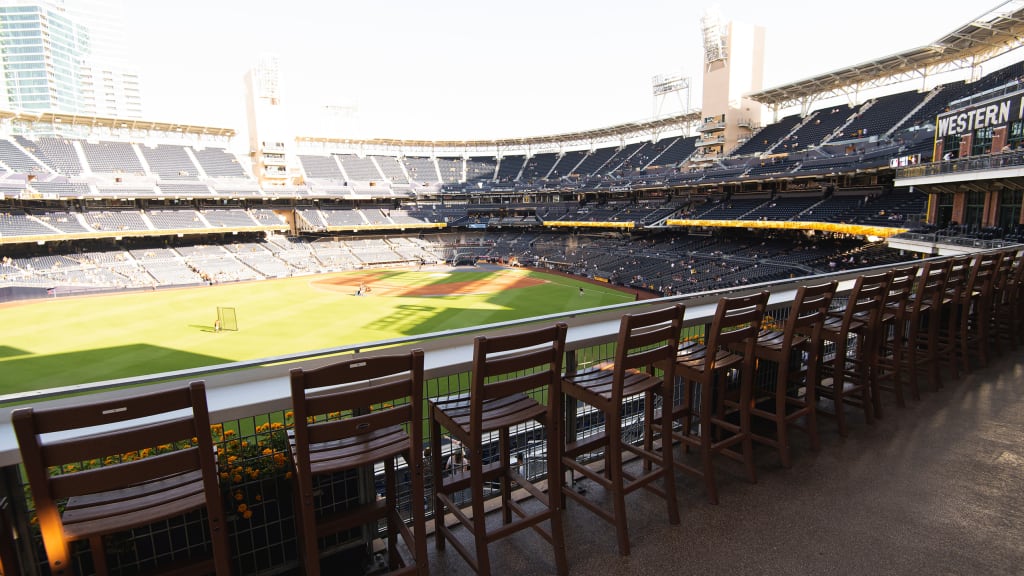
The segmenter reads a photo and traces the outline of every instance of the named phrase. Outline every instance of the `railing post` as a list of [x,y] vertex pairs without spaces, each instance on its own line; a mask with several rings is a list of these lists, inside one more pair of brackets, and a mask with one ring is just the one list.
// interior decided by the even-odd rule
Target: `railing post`
[[5,574],[35,576],[40,576],[39,563],[35,555],[34,531],[31,525],[25,491],[22,485],[21,476],[18,465],[5,466],[0,474],[0,529],[0,560]]
[[[563,421],[565,425],[563,432],[565,445],[576,441],[577,433],[577,401],[565,402],[563,397]],[[574,349],[565,351],[564,369],[566,377],[577,373],[578,365],[577,351]],[[572,486],[573,478],[573,474],[572,469],[568,469],[568,478],[561,478],[560,482]],[[548,471],[549,479],[553,473],[557,474],[560,471]],[[557,497],[561,498],[560,493]]]

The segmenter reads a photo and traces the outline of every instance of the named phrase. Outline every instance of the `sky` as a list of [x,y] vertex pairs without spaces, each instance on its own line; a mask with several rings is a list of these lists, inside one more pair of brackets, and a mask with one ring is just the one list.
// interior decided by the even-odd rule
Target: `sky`
[[[128,56],[140,69],[146,120],[245,129],[243,77],[263,52],[278,55],[282,71],[282,101],[297,135],[448,140],[509,138],[557,134],[651,119],[657,108],[651,89],[652,76],[681,74],[699,85],[702,57],[700,18],[714,4],[725,18],[766,27],[765,89],[929,43],[1000,4],[1001,0],[913,2],[871,0],[843,3],[815,0],[732,1],[648,0],[522,0],[499,2],[456,0],[293,1],[237,0],[125,1]],[[661,114],[680,112],[683,104],[679,95],[661,101]],[[700,90],[696,85],[690,95],[691,105],[699,106]],[[327,107],[349,111],[330,114]]]

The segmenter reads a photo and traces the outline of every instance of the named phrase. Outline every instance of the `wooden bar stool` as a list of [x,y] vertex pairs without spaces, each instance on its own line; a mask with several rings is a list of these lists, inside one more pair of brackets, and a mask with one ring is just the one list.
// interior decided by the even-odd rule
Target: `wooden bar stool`
[[[867,424],[873,423],[871,392],[871,381],[874,376],[877,351],[876,345],[880,322],[881,310],[890,277],[889,273],[864,275],[857,278],[844,306],[838,310],[832,310],[823,328],[822,335],[824,341],[832,344],[831,361],[823,362],[823,376],[816,391],[818,396],[832,401],[840,435],[845,437],[848,433],[845,410],[847,403],[862,408]],[[819,401],[818,412],[828,414]]]
[[[688,452],[691,447],[699,451],[701,462],[697,467],[677,458],[675,465],[683,472],[704,480],[708,498],[713,505],[719,503],[713,460],[719,454],[744,463],[749,480],[756,483],[751,427],[751,406],[755,360],[755,346],[766,309],[769,293],[761,292],[753,295],[720,298],[712,323],[705,330],[703,343],[693,341],[680,344],[676,356],[676,375],[683,387],[683,398],[672,405],[672,421],[682,421],[682,427],[674,430],[671,435]],[[732,385],[734,371],[739,371],[738,387]],[[699,433],[693,430],[693,419],[699,421]],[[734,351],[738,345],[743,353]]]
[[[612,499],[611,510],[575,491],[570,483],[562,486],[562,494],[585,507],[615,527],[620,555],[629,555],[630,547],[625,496],[641,487],[665,498],[670,524],[679,524],[671,441],[664,433],[659,447],[655,447],[654,434],[671,428],[670,412],[663,410],[658,417],[655,413],[656,398],[660,396],[665,407],[671,405],[673,375],[675,368],[674,359],[685,309],[681,303],[651,312],[624,315],[621,319],[613,362],[600,364],[565,376],[561,389],[569,401],[582,403],[599,411],[604,417],[604,430],[579,440],[568,439],[561,462],[562,480],[567,471],[586,478],[602,486]],[[638,395],[644,398],[644,437],[641,447],[623,440],[623,402]],[[576,460],[579,455],[597,451],[604,447],[604,471],[595,470]],[[625,470],[623,460],[624,452],[643,460],[642,471],[638,474]],[[654,483],[661,479],[661,488]]]
[[909,375],[911,392],[915,401],[920,399],[919,373],[926,373],[932,390],[936,391],[942,387],[939,365],[941,360],[941,344],[939,338],[942,320],[946,281],[949,275],[950,259],[937,262],[933,261],[926,263],[921,273],[907,312],[906,348],[908,353],[903,356],[904,369]]
[[[109,573],[104,537],[191,512],[204,509],[213,554],[194,558],[174,558],[175,574],[232,574],[232,563],[203,382],[193,382],[188,386],[153,392],[142,391],[121,399],[82,402],[64,407],[16,409],[11,416],[33,497],[50,571],[54,576],[75,574],[68,543],[79,540],[89,540],[94,573],[103,576]],[[109,461],[114,462],[90,469],[79,464],[93,460]],[[144,450],[157,453],[142,457]]]
[[940,361],[946,366],[954,379],[959,378],[961,368],[960,349],[960,316],[962,308],[961,301],[970,272],[971,256],[958,256],[950,259],[948,269],[942,303],[942,322],[939,328],[938,340]]
[[789,440],[789,428],[804,429],[810,438],[812,449],[818,450],[820,446],[817,428],[815,387],[820,376],[819,365],[821,358],[821,331],[838,283],[832,282],[799,288],[791,306],[782,330],[762,330],[758,335],[754,351],[757,360],[770,363],[776,367],[774,386],[755,388],[751,416],[773,423],[775,430],[774,437],[752,431],[753,440],[777,449],[784,468],[792,467]]
[[1017,263],[1018,255],[1017,250],[1004,250],[1001,255],[993,284],[993,293],[990,314],[990,344],[995,353],[1001,355],[1004,343],[1008,348],[1014,348],[1017,343],[1012,329],[1014,313],[1013,306],[1017,293],[1015,275],[1021,270]]
[[[388,563],[392,574],[429,574],[426,547],[422,448],[423,442],[423,351],[414,350],[405,354],[386,354],[358,357],[310,370],[297,368],[290,371],[291,391],[295,425],[293,449],[297,488],[297,519],[300,558],[308,576],[320,575],[319,538],[368,525],[375,533],[379,520],[385,520]],[[370,469],[383,462],[385,494],[383,500],[369,494],[360,507],[318,516],[315,504],[314,479],[319,476],[354,470]],[[408,505],[412,513],[411,528],[401,518],[396,460],[400,457],[404,460],[410,481]],[[405,560],[396,545],[400,536],[411,558]]]
[[[672,403],[672,389],[666,382],[672,381],[675,366],[673,361],[685,310],[682,303],[651,312],[624,315],[618,325],[614,361],[564,375],[562,391],[567,401],[593,407],[604,417],[604,429],[583,439],[575,439],[574,424],[566,424],[567,437],[562,452],[560,472],[562,497],[578,502],[615,528],[618,552],[627,557],[630,552],[630,539],[625,496],[643,487],[666,500],[670,524],[679,524],[679,508],[676,498],[676,485],[672,460],[672,444],[665,434],[658,448],[654,446],[653,438],[656,431],[671,427],[670,413],[662,411],[659,424],[655,420],[654,406],[656,397],[662,397],[664,403]],[[640,447],[623,440],[624,401],[643,396],[644,416],[644,438]],[[585,478],[601,486],[611,497],[611,509],[572,489],[571,482],[565,483],[566,473]],[[604,448],[604,470],[595,469],[577,460],[581,455],[598,451]],[[624,467],[624,453],[643,459],[643,466],[638,475]],[[662,488],[653,483],[664,480]]]
[[[875,372],[871,382],[871,394],[874,416],[880,418],[884,415],[881,394],[883,390],[894,393],[899,407],[906,407],[903,383],[904,378],[910,378],[903,358],[908,355],[907,333],[909,317],[908,307],[911,303],[917,281],[918,266],[914,265],[892,270],[879,315],[879,324],[878,343],[874,365]],[[915,397],[919,396],[918,392],[911,390]]]
[[[486,575],[493,573],[488,548],[491,542],[527,528],[536,530],[553,548],[556,572],[564,576],[568,571],[566,559],[557,479],[551,475],[560,468],[560,387],[567,325],[559,322],[555,326],[500,336],[478,336],[474,342],[474,358],[468,395],[430,399],[429,406],[434,477],[435,543],[440,551],[448,540],[477,574]],[[548,493],[532,478],[528,478],[512,462],[512,430],[520,434],[542,425],[548,474]],[[442,474],[442,428],[468,451],[468,467]],[[499,485],[503,523],[498,528],[488,529],[485,514],[486,486],[494,483]],[[473,549],[466,547],[445,524],[445,516],[449,511],[471,534],[474,542]],[[541,504],[541,511],[530,511],[512,498],[512,483],[516,484]],[[455,503],[455,493],[470,490],[471,517]],[[546,521],[550,522],[550,531],[542,525]],[[497,450],[491,445],[496,434]]]
[[972,354],[976,356],[981,367],[988,366],[989,339],[994,281],[1001,257],[1001,253],[983,253],[973,257],[967,282],[960,295],[959,336],[961,367],[966,372],[970,371]]

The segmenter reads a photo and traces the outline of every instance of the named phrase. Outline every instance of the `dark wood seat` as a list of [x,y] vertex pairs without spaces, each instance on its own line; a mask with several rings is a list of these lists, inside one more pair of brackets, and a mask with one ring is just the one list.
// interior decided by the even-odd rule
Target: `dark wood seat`
[[[541,425],[547,471],[557,471],[560,459],[560,387],[567,325],[560,323],[554,326],[501,336],[478,336],[474,342],[474,355],[469,394],[430,399],[429,406],[434,483],[435,543],[440,551],[449,541],[479,575],[493,574],[488,547],[489,543],[531,527],[552,545],[556,573],[563,575],[568,573],[557,480],[548,475],[548,492],[544,491],[542,482],[512,463],[512,431],[522,432],[535,425]],[[486,489],[496,484],[501,494],[502,524],[497,528],[488,528],[485,515]],[[442,428],[452,437],[452,446],[460,444],[469,462],[453,468],[443,466]],[[463,544],[444,521],[448,512],[472,535],[472,549]],[[513,483],[541,504],[538,511],[512,498]],[[456,501],[456,494],[469,489],[471,516]],[[463,456],[463,452],[450,450],[453,461]],[[497,451],[490,444],[497,435]]]
[[963,372],[969,372],[971,368],[971,356],[976,357],[980,367],[988,366],[992,316],[993,288],[1002,253],[990,252],[974,255],[965,287],[959,294],[959,355]]
[[1001,337],[1007,341],[1012,349],[1019,347],[1024,338],[1024,251],[1019,251],[1014,258],[1010,273],[1010,279],[1006,288],[1003,292],[1003,309],[998,313],[999,323],[997,328],[1000,332]]
[[910,305],[915,291],[919,266],[913,265],[897,268],[892,270],[880,311],[879,322],[878,344],[874,364],[872,368],[874,376],[871,382],[871,393],[874,417],[882,418],[884,411],[881,395],[882,390],[893,393],[899,407],[906,407],[904,380],[907,379],[912,388],[911,393],[916,398],[920,396],[916,388],[916,378],[910,381],[904,358],[909,354],[907,338]]
[[[423,444],[423,351],[414,350],[408,353],[363,356],[308,370],[297,368],[290,371],[291,389],[294,417],[293,456],[296,474],[296,520],[299,536],[300,557],[307,575],[320,575],[319,538],[371,524],[376,532],[378,521],[386,521],[386,538],[389,566],[393,574],[428,574],[429,566],[426,549]],[[317,515],[315,498],[316,477],[348,471],[372,472],[378,463],[384,463],[384,499],[378,499],[376,493],[364,494],[364,503],[356,508]],[[408,507],[412,514],[411,525],[406,523],[400,512],[397,460],[404,460],[409,479]],[[397,544],[400,537],[404,543],[406,559]]]
[[941,361],[942,345],[939,337],[943,324],[943,311],[945,303],[946,285],[951,263],[949,260],[927,262],[921,272],[912,297],[906,309],[905,340],[905,353],[902,358],[902,369],[909,377],[910,390],[915,400],[920,399],[919,374],[926,373],[932,390],[936,391],[942,387],[942,379],[939,367]]
[[[822,331],[822,340],[832,348],[825,349],[826,360],[822,365],[823,375],[816,392],[819,399],[818,414],[830,414],[836,417],[839,433],[845,437],[848,433],[845,408],[847,404],[862,408],[867,424],[873,423],[873,404],[871,398],[873,371],[877,353],[876,343],[879,331],[882,305],[886,294],[890,273],[858,276],[842,308],[831,311]],[[823,408],[820,398],[832,401],[832,410]]]
[[[682,385],[682,398],[672,404],[672,422],[682,422],[682,426],[674,428],[672,436],[686,452],[695,447],[700,455],[700,465],[692,465],[684,459],[676,459],[674,463],[680,471],[703,480],[709,501],[718,504],[717,484],[715,480],[714,457],[720,454],[743,463],[750,482],[756,482],[751,425],[751,410],[755,361],[755,346],[766,309],[769,293],[761,292],[753,295],[720,298],[711,324],[706,326],[703,341],[687,341],[679,346],[675,357],[677,381]],[[699,431],[693,428],[694,419],[699,423]],[[734,385],[736,370],[740,376]]]
[[959,378],[962,364],[960,358],[960,316],[962,308],[961,301],[962,295],[965,290],[971,267],[971,255],[952,257],[949,262],[942,303],[942,321],[939,327],[938,341],[940,362],[946,367],[954,380]]
[[1018,285],[1021,281],[1021,274],[1024,270],[1020,265],[1021,254],[1015,249],[1002,251],[1000,260],[993,283],[993,293],[990,314],[990,344],[996,354],[1003,354],[1004,348],[1013,349],[1018,345],[1019,337],[1017,330],[1015,304],[1020,295]]
[[[664,405],[672,405],[672,388],[666,384],[673,381],[675,351],[678,345],[685,308],[681,303],[658,310],[621,316],[614,361],[567,373],[561,386],[574,415],[576,407],[591,407],[602,414],[605,424],[603,431],[577,440],[574,428],[567,427],[569,434],[561,462],[562,480],[566,478],[565,472],[585,478],[601,486],[612,499],[611,510],[573,489],[571,483],[562,486],[562,495],[583,506],[615,527],[619,553],[626,556],[631,552],[625,496],[641,488],[665,498],[670,524],[679,524],[671,441],[663,434],[661,445],[655,446],[654,437],[657,432],[671,428],[670,413],[663,411],[656,417],[655,410],[656,399],[660,397]],[[642,396],[644,401],[643,442],[639,446],[623,440],[624,402],[628,399]],[[597,470],[577,460],[579,456],[604,449],[604,469]],[[641,471],[635,473],[624,468],[624,454],[642,459]],[[662,479],[661,487],[655,483]]]
[[[69,543],[79,540],[89,540],[94,572],[99,575],[109,574],[104,537],[198,510],[205,510],[211,545],[209,554],[180,558],[156,567],[155,574],[231,574],[231,557],[203,382],[193,382],[187,387],[139,393],[124,398],[49,408],[19,408],[11,414],[33,497],[51,574],[74,574]],[[156,454],[132,459],[124,456],[152,450]],[[92,460],[104,464],[95,468],[81,465]]]
[[778,451],[782,465],[787,468],[792,466],[789,442],[789,429],[796,428],[804,430],[810,438],[812,449],[817,450],[820,446],[817,424],[815,387],[820,376],[819,366],[821,356],[821,331],[838,283],[832,282],[799,288],[788,313],[782,330],[762,330],[758,335],[754,350],[755,358],[776,368],[775,378],[769,387],[754,389],[751,416],[766,420],[774,426],[774,437],[757,432],[757,425],[752,428],[753,441],[773,447]]

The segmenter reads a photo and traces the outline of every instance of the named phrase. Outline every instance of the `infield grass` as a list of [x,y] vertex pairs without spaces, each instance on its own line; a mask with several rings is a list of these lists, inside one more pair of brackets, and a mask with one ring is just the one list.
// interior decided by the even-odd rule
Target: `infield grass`
[[[87,383],[242,360],[247,360],[419,334],[631,301],[635,296],[615,289],[537,272],[516,270],[482,271],[384,271],[376,270],[194,288],[40,300],[0,306],[0,394]],[[487,284],[504,274],[522,275],[543,281],[532,286],[487,292]],[[217,305],[235,307],[240,331],[213,331]],[[452,295],[416,296],[414,292],[446,293],[443,284],[477,282],[480,293]],[[375,290],[365,297],[354,296],[354,289],[364,277]]]

